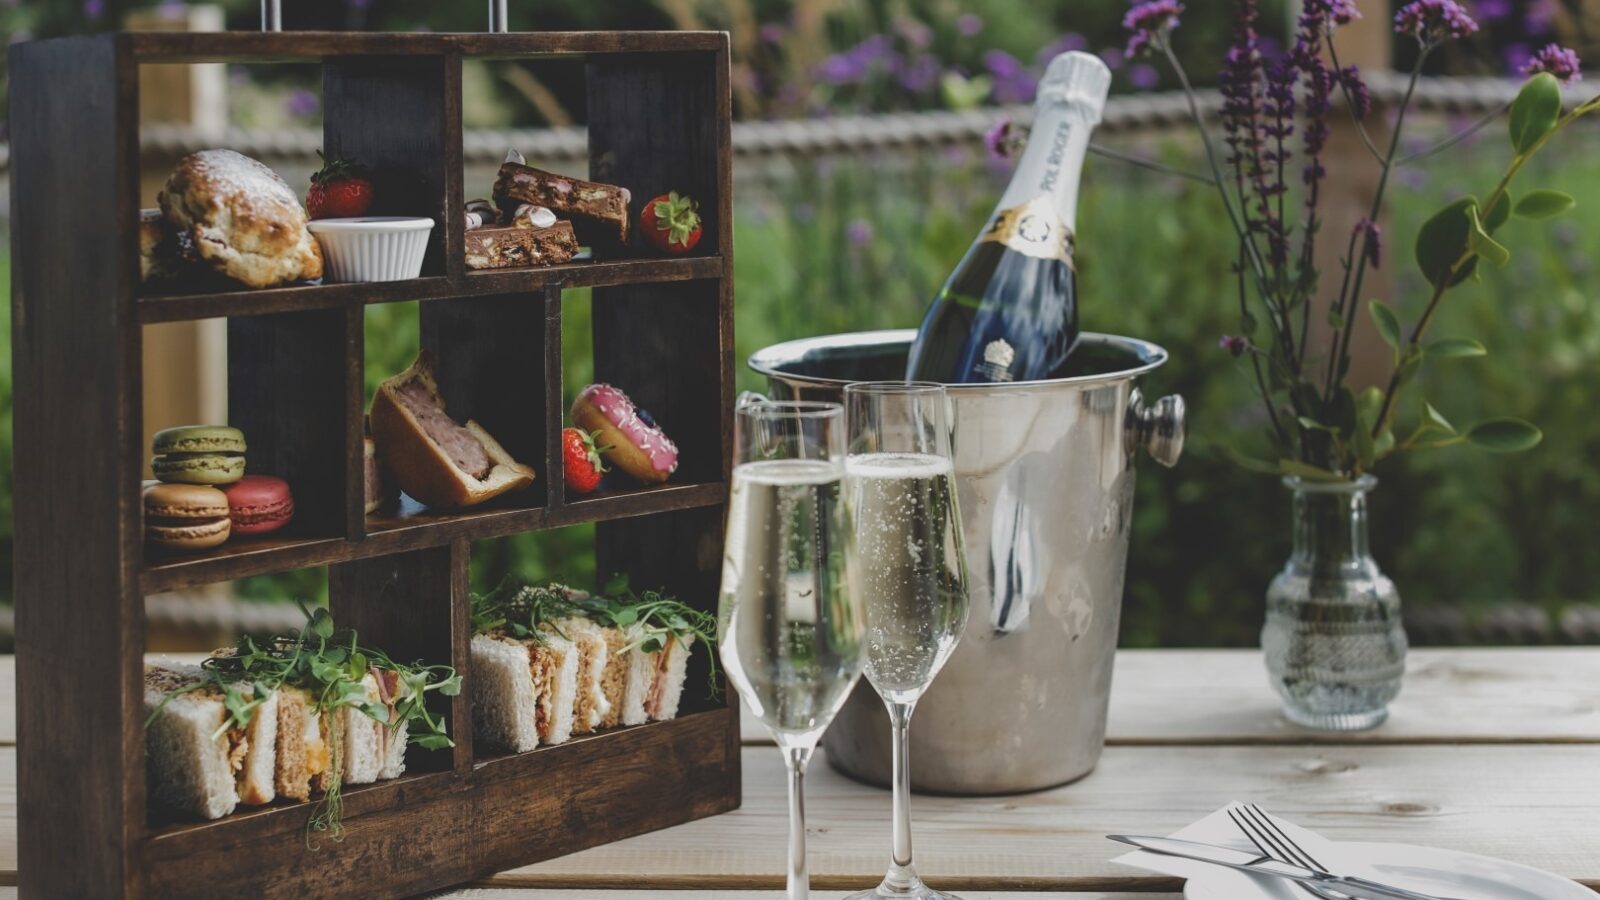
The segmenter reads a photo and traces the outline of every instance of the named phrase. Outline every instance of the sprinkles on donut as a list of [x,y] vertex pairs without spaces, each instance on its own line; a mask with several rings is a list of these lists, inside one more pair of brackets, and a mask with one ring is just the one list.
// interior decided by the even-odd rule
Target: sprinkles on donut
[[678,448],[646,411],[637,407],[622,390],[607,384],[590,384],[579,393],[571,409],[571,418],[575,424],[593,434],[607,461],[641,482],[656,483],[665,482],[678,466]]

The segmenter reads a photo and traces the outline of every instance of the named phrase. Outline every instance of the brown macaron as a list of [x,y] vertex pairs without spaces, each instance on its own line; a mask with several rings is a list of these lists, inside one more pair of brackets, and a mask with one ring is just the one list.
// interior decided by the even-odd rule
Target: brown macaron
[[146,541],[153,547],[173,551],[195,551],[213,548],[225,542],[231,533],[228,496],[215,487],[178,483],[158,483],[147,486],[143,493]]

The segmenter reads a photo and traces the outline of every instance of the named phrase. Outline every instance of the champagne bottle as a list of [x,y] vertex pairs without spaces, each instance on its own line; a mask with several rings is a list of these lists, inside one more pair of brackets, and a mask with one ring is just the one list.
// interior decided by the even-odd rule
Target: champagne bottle
[[912,345],[906,374],[909,379],[953,383],[1030,381],[1058,377],[1078,337],[1077,291],[1073,261],[1075,208],[1082,167],[1092,129],[1099,123],[1110,81],[1110,71],[1096,56],[1070,51],[1053,59],[1039,85],[1031,134],[1012,179],[990,219],[935,298]]

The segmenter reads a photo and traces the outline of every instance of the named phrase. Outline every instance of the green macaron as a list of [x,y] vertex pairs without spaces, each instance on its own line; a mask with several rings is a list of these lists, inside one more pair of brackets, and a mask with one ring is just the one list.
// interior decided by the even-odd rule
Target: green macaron
[[239,481],[245,473],[246,461],[243,455],[218,453],[171,453],[154,458],[152,462],[152,471],[156,478],[163,482],[206,485],[230,484]]
[[210,454],[223,453],[244,454],[247,449],[243,433],[239,429],[225,426],[189,425],[163,429],[155,434],[152,441],[152,454],[158,456],[168,454]]

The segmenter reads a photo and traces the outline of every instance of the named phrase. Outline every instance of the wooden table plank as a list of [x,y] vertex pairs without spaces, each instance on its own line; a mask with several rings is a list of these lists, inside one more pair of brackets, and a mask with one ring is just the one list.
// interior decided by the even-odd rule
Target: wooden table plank
[[[1388,722],[1374,730],[1352,733],[1313,731],[1286,721],[1267,679],[1260,653],[1254,650],[1122,650],[1117,653],[1106,739],[1112,745],[1260,743],[1266,744],[1600,742],[1600,647],[1534,648],[1416,649],[1409,653],[1404,687]],[[745,743],[770,744],[772,739],[748,709],[740,721]]]
[[[1118,652],[1108,726],[1109,745],[1264,743],[1545,743],[1600,742],[1600,648],[1562,648],[1418,649],[1409,654],[1407,680],[1389,721],[1376,730],[1356,733],[1315,732],[1289,723],[1281,715],[1256,650],[1126,650]],[[0,746],[15,744],[13,656],[0,656]],[[753,715],[740,717],[745,742],[769,745],[771,739]],[[177,658],[198,660],[198,655]]]
[[[1075,785],[1035,794],[996,798],[917,797],[913,803],[919,870],[932,881],[955,890],[1176,890],[1177,881],[1109,864],[1117,849],[1102,838],[1108,832],[1166,834],[1233,800],[1250,800],[1338,840],[1369,840],[1424,844],[1504,857],[1600,886],[1600,805],[1600,746],[1553,746],[1109,747],[1097,772]],[[739,811],[500,874],[492,885],[585,889],[629,876],[719,888],[776,888],[783,880],[786,820],[780,755],[770,747],[750,747],[744,752],[745,803]],[[817,759],[808,784],[811,866],[816,885],[831,890],[865,886],[882,875],[890,829],[888,793],[857,786]]]
[[[782,890],[544,890],[527,887],[468,887],[463,889],[428,896],[430,900],[583,900],[590,897],[599,900],[783,900],[786,895]],[[961,896],[967,900],[1183,900],[1180,894],[1106,894],[1097,890],[1088,895],[1081,892],[1015,892],[1011,890],[970,890]],[[812,890],[813,900],[839,900],[847,894],[842,890]],[[9,900],[17,894],[7,895],[0,891],[0,900]]]

